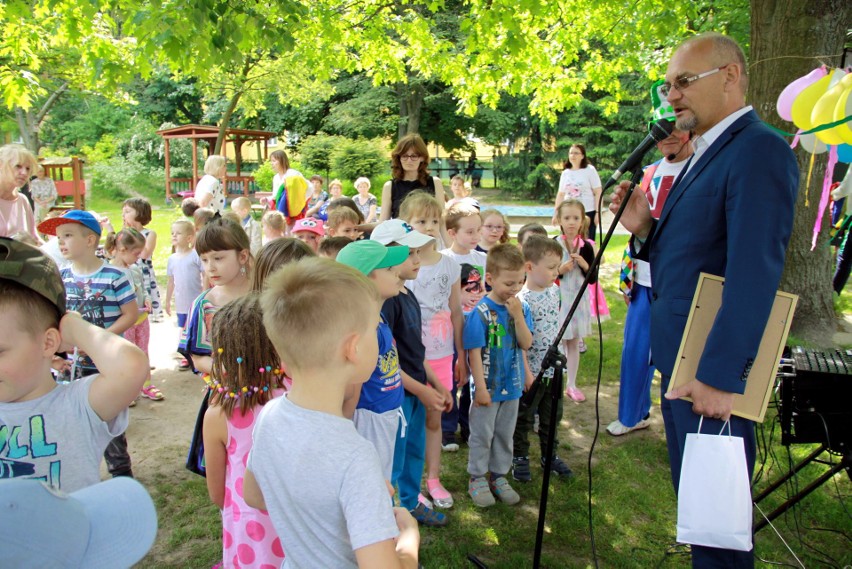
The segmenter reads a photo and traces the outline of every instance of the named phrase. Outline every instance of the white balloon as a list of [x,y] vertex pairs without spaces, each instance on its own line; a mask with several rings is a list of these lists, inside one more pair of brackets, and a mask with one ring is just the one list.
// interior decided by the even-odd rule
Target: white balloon
[[803,134],[805,135],[800,135],[799,140],[802,147],[808,152],[812,154],[820,154],[824,153],[828,150],[828,146],[817,138],[815,134]]

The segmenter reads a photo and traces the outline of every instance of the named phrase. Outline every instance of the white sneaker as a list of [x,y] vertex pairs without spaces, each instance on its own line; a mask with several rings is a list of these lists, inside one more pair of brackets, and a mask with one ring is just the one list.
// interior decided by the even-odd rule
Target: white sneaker
[[459,445],[456,443],[449,443],[445,444],[442,444],[442,451],[445,452],[457,452],[459,449]]
[[627,434],[634,431],[644,429],[650,427],[650,419],[642,419],[637,424],[632,427],[628,427],[624,425],[618,420],[616,420],[609,424],[606,429],[609,434],[613,436],[619,436]]

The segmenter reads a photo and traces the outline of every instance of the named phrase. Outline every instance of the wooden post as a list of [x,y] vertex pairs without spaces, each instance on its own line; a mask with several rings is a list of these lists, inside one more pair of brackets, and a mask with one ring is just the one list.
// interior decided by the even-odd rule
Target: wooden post
[[198,167],[197,146],[198,138],[192,138],[192,162],[193,166],[192,183],[192,187],[188,189],[193,192],[198,180],[197,165]]
[[164,138],[165,160],[166,193],[166,199],[168,203],[171,199],[171,186],[170,163],[170,142],[169,138]]
[[80,210],[84,209],[81,187],[83,183],[82,176],[82,172],[80,168],[80,163],[79,158],[73,157],[71,162],[72,172],[72,177],[74,192],[74,209]]

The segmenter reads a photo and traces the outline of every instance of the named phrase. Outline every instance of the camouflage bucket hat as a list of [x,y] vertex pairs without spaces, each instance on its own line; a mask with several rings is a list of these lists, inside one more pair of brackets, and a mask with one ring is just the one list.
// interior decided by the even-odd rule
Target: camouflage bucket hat
[[15,282],[43,296],[63,315],[66,311],[65,289],[55,262],[47,255],[37,248],[5,237],[0,237],[0,278]]

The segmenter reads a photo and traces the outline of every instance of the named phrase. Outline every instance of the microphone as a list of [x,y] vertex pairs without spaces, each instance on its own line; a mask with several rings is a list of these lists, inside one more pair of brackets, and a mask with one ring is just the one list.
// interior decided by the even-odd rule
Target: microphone
[[624,173],[633,170],[641,161],[646,153],[659,142],[667,138],[671,133],[674,127],[673,123],[667,120],[660,120],[652,124],[649,133],[645,138],[635,149],[631,154],[612,175],[603,188],[604,191],[613,186]]
[[670,162],[676,158],[677,156],[677,154],[673,153],[666,156],[666,159]]

